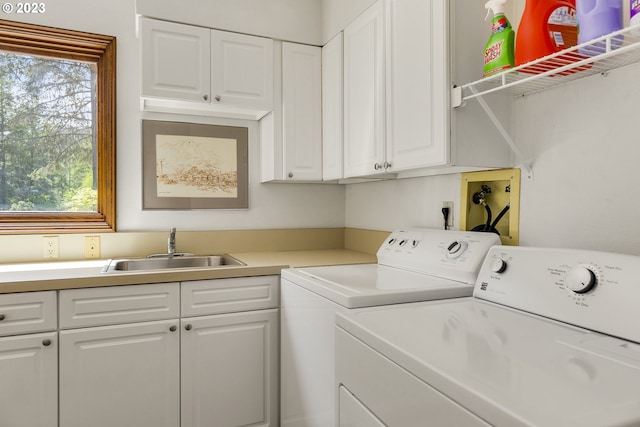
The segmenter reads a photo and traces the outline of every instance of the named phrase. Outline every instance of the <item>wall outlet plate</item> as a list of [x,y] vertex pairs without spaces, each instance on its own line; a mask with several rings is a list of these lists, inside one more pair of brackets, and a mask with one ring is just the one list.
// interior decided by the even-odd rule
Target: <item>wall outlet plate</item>
[[460,230],[470,230],[487,222],[487,213],[485,207],[473,202],[473,195],[479,192],[483,184],[491,187],[491,192],[485,199],[492,213],[492,223],[500,213],[509,204],[509,209],[495,226],[499,233],[503,245],[519,245],[520,182],[521,174],[520,169],[499,169],[495,170],[463,173],[461,183],[460,214]]
[[100,236],[85,236],[85,258],[100,258]]
[[43,236],[43,258],[59,258],[59,236]]
[[454,226],[454,202],[452,201],[443,201],[443,208],[449,208],[449,212],[447,222],[447,228],[450,229]]

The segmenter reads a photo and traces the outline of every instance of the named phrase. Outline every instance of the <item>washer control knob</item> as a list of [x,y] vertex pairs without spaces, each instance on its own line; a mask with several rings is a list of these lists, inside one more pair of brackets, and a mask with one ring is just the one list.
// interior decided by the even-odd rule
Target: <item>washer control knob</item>
[[491,264],[491,271],[495,273],[503,273],[507,268],[507,262],[501,258],[496,258]]
[[453,241],[447,248],[447,253],[450,258],[454,258],[460,256],[465,251],[467,246],[466,242],[462,241]]
[[565,278],[565,282],[568,289],[578,294],[583,294],[588,292],[596,286],[597,282],[597,276],[591,268],[581,265],[573,268],[568,272]]

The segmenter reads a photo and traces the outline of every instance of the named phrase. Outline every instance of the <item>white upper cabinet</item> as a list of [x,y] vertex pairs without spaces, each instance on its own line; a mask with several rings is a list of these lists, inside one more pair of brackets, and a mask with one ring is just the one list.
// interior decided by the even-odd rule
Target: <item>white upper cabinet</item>
[[143,109],[153,111],[252,119],[259,119],[273,109],[273,40],[265,38],[221,31],[145,18],[141,18],[140,29],[142,44],[142,87]]
[[[510,166],[511,159],[508,147],[482,111],[467,107],[452,112],[450,98],[452,85],[466,73],[482,74],[482,52],[488,27],[469,23],[475,15],[469,16],[467,2],[452,0],[379,0],[347,26],[344,31],[344,178],[365,177],[379,177],[381,173],[391,177],[406,177]],[[451,36],[459,28],[460,37]]]
[[142,96],[152,96],[164,98],[171,98],[208,103],[211,91],[210,86],[210,58],[211,54],[210,39],[210,29],[142,18],[141,23],[142,53]]
[[443,1],[405,0],[385,0],[386,34],[386,157],[391,165],[388,169],[393,172],[435,165],[441,165],[448,162],[448,134],[449,124],[447,119],[449,88],[446,84],[447,80],[446,21],[448,15]]
[[220,31],[211,30],[211,45],[212,49],[211,62],[212,76],[211,74],[212,102],[245,107],[268,111],[273,108],[273,40],[264,38]]
[[318,182],[322,180],[322,98],[321,71],[321,47],[284,42],[276,42],[275,54],[276,60],[275,84],[276,92],[273,112],[261,119],[261,155],[262,161],[261,178],[262,182],[273,181],[296,182]]
[[344,177],[354,177],[384,172],[385,152],[385,69],[383,2],[379,0],[345,28],[344,33]]
[[291,179],[318,181],[322,179],[322,142],[321,137],[322,129],[321,92],[321,48],[314,46],[303,45],[291,43],[283,43],[282,84],[282,102],[284,125],[283,135],[286,178]]
[[343,33],[340,32],[322,48],[322,156],[323,180],[336,180],[344,177],[343,166]]

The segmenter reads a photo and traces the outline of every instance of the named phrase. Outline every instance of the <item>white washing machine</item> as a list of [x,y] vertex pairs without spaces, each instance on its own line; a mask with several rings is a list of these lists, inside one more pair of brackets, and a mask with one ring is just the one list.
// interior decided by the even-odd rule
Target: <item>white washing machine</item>
[[640,426],[640,257],[591,251],[505,247],[491,248],[478,276],[472,297],[341,312],[336,319],[336,388],[339,392],[339,425],[344,427],[385,426],[395,427],[432,426],[504,426],[603,427]]
[[335,340],[334,329],[336,312],[346,312],[355,308],[470,296],[481,264],[489,248],[501,242],[496,234],[425,229],[409,229],[394,231],[377,251],[378,263],[354,265],[283,269],[281,284],[281,427],[330,427],[336,424],[335,399]]

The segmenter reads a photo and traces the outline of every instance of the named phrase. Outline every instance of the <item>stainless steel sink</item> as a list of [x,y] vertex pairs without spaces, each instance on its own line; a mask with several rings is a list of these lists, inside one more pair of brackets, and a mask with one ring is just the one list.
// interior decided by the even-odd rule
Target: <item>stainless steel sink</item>
[[170,269],[214,267],[236,266],[245,265],[245,264],[233,257],[227,254],[220,255],[198,256],[183,256],[175,257],[171,256],[147,258],[119,259],[111,260],[102,271],[106,273],[116,271],[136,271],[155,270]]

